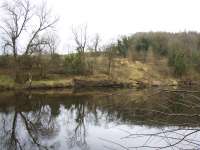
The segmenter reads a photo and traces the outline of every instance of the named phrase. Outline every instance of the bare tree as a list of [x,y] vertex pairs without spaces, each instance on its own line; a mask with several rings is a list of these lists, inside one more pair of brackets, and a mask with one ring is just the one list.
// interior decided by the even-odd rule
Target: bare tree
[[87,25],[84,25],[76,28],[72,27],[72,31],[74,38],[74,40],[76,44],[76,50],[80,53],[85,53],[85,51],[87,44],[88,40],[87,42],[88,38],[87,37]]
[[97,52],[99,47],[100,39],[100,38],[99,34],[96,34],[94,42],[94,48],[95,52]]
[[113,44],[109,45],[109,46],[105,48],[105,53],[108,61],[107,68],[107,73],[110,77],[112,72],[113,67],[113,63],[115,52],[115,46],[116,45]]
[[48,45],[48,43],[45,38],[42,37],[42,35],[46,31],[53,28],[58,20],[58,18],[55,18],[51,16],[51,11],[47,9],[46,3],[41,3],[43,4],[39,7],[35,7],[37,6],[31,4],[29,0],[15,0],[11,2],[9,1],[4,2],[3,7],[2,7],[5,13],[4,17],[2,19],[2,24],[0,27],[3,37],[2,36],[3,42],[2,40],[4,51],[8,50],[13,54],[15,62],[16,65],[17,63],[19,54],[20,55],[25,56],[29,56],[34,53],[34,52],[40,50],[41,52],[41,46]]
[[52,57],[56,52],[57,47],[59,42],[60,42],[57,35],[53,34],[52,35],[51,33],[47,35],[47,40],[50,54],[51,54]]
[[90,65],[89,67],[91,70],[91,72],[94,72],[94,69],[97,68],[97,56],[99,55],[97,55],[99,48],[100,38],[99,34],[94,34],[96,35],[92,37],[89,44],[88,43],[87,47],[90,53],[89,54],[90,59],[88,59],[88,64]]
[[[21,43],[19,45],[19,40],[23,40],[20,38],[24,37],[24,34],[28,34],[29,40],[23,44],[24,51],[21,53],[27,55],[33,53],[32,48],[33,47],[41,45],[46,44],[43,40],[39,40],[42,32],[50,28],[53,28],[55,24],[58,20],[58,18],[57,18],[52,19],[51,15],[50,17],[50,12],[47,8],[45,3],[44,2],[38,10],[36,6],[31,5],[30,1],[28,0],[14,0],[13,4],[8,2],[8,1],[3,4],[3,8],[7,15],[3,18],[3,24],[1,28],[4,34],[4,48],[11,48],[12,52],[16,58],[19,52],[19,47]],[[33,24],[38,24],[34,27],[33,28]]]
[[93,39],[92,42],[92,46],[91,44],[90,50],[91,48],[93,52],[96,53],[97,53],[97,52],[99,48],[100,40],[101,42],[99,34],[96,34]]

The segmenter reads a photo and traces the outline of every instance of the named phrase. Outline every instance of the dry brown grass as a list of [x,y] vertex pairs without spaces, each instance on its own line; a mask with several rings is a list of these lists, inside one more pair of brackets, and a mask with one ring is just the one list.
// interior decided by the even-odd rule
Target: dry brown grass
[[114,58],[112,64],[111,75],[108,76],[106,73],[108,64],[108,60],[105,56],[101,56],[97,58],[95,63],[94,64],[94,73],[93,78],[100,78],[98,79],[104,78],[108,78],[121,82],[130,82],[134,83],[137,81],[142,81],[150,84],[153,82],[160,81],[160,83],[165,84],[176,84],[177,79],[173,78],[172,72],[171,71],[167,64],[167,59],[163,58],[157,59],[152,58],[150,59],[146,62],[145,63],[140,61],[130,61],[130,59],[124,58]]

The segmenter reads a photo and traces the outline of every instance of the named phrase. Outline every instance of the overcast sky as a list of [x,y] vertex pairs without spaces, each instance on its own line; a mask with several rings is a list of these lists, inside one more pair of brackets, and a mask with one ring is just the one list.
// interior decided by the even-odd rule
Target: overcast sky
[[136,32],[159,31],[177,32],[182,31],[200,31],[200,0],[47,0],[48,5],[53,9],[54,14],[60,15],[60,20],[57,27],[58,33],[61,39],[61,49],[71,44],[72,35],[71,30],[72,25],[74,26],[82,24],[88,24],[88,31],[90,35],[97,33],[99,33],[103,42],[107,42],[112,41],[121,35],[131,34]]

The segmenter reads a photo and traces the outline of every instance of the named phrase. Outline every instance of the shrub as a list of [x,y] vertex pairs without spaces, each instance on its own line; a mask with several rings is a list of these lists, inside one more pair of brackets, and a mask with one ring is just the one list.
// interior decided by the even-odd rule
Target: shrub
[[127,56],[129,47],[129,43],[127,42],[129,42],[127,37],[123,37],[122,39],[117,41],[117,49],[120,55],[124,57],[125,59]]
[[68,74],[81,74],[85,72],[85,65],[83,59],[82,61],[82,57],[81,54],[77,53],[73,54],[70,54],[65,57],[64,68],[65,66],[65,72]]
[[181,76],[187,72],[188,68],[187,62],[188,62],[186,55],[183,51],[178,50],[174,50],[172,51],[171,51],[169,55],[168,62],[169,66],[172,66],[174,68],[174,72],[176,76]]
[[198,51],[193,51],[192,54],[191,58],[192,62],[191,63],[193,67],[193,68],[199,72],[200,72],[200,58],[199,60],[200,56],[200,52]]

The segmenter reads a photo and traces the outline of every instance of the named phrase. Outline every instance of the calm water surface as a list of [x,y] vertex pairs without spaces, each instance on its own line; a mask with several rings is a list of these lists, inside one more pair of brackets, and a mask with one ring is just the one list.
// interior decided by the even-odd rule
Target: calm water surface
[[136,149],[196,149],[200,148],[200,99],[197,93],[181,93],[161,92],[157,89],[152,90],[117,90],[113,91],[109,90],[105,90],[98,92],[89,90],[77,92],[65,91],[49,91],[27,92],[5,92],[0,94],[0,149],[11,150],[19,149],[26,150],[38,150],[42,149],[55,150],[105,150],[109,149],[113,150]]

